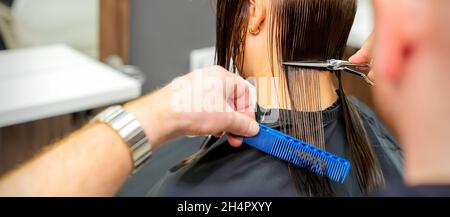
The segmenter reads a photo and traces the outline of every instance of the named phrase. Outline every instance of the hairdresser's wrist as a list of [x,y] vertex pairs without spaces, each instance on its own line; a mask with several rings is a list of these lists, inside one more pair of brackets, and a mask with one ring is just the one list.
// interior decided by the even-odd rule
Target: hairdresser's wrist
[[170,90],[166,88],[163,88],[159,90],[128,103],[124,106],[126,110],[133,114],[142,126],[152,146],[152,150],[157,150],[161,144],[168,140],[173,134],[176,128],[176,120],[174,115],[171,115],[172,111],[167,104],[168,100],[170,96]]

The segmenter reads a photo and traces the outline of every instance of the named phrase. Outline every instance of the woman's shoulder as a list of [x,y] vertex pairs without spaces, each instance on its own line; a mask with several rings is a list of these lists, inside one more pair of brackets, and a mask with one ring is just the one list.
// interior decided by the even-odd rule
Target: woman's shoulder
[[375,113],[371,108],[361,101],[355,97],[351,96],[350,98],[349,96],[350,101],[355,105],[359,112],[363,121],[371,128],[378,138],[382,138],[382,139],[386,140],[384,145],[385,145],[390,148],[397,149],[401,149],[400,145],[391,133]]
[[395,168],[398,174],[402,174],[403,168],[403,154],[401,146],[395,138],[373,111],[365,104],[359,100],[355,97],[348,97],[353,104],[358,110],[360,114],[362,120],[367,129],[368,135],[372,142],[376,150],[379,150],[378,157],[384,159],[383,162],[390,162],[386,168]]

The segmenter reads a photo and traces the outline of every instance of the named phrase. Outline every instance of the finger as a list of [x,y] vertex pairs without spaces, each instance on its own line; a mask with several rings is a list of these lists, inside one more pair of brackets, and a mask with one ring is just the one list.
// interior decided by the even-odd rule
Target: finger
[[221,133],[216,133],[212,135],[216,138],[219,138],[223,136],[224,134],[224,132],[219,132]]
[[364,44],[360,50],[351,57],[350,56],[349,61],[356,64],[369,63],[371,62],[373,55],[374,36],[375,35],[371,34]]
[[356,54],[349,58],[349,60],[351,63],[358,64],[368,63],[371,62],[372,57],[371,53],[367,50],[360,49]]
[[374,79],[375,81],[375,73],[372,71],[370,71],[367,76],[373,81]]
[[231,134],[227,134],[227,140],[229,144],[233,147],[237,148],[241,146],[243,143],[243,138],[241,137],[236,136]]
[[217,66],[214,66],[210,68],[216,72],[225,79],[225,86],[226,84],[225,93],[226,101],[232,109],[232,111],[238,111],[244,113],[250,117],[254,117],[255,108],[256,102],[256,90],[252,89],[251,84],[240,76],[236,74],[230,72],[221,67]]
[[226,87],[225,96],[230,99],[234,99],[239,97],[244,96],[249,92],[248,88],[248,82],[240,76],[238,75],[225,70],[221,70],[221,76],[225,79],[225,83]]
[[227,115],[224,128],[226,132],[231,133],[235,135],[242,136],[255,136],[259,131],[259,125],[255,120],[254,118],[251,118],[244,114],[236,112],[227,112],[226,115]]
[[[233,106],[234,110],[237,112],[243,113],[244,114],[254,119],[255,118],[256,104],[256,103],[252,101],[255,99],[252,99],[250,91],[246,91],[244,95],[240,96],[236,99],[234,99],[232,104],[229,106]],[[246,89],[249,90],[249,88]]]

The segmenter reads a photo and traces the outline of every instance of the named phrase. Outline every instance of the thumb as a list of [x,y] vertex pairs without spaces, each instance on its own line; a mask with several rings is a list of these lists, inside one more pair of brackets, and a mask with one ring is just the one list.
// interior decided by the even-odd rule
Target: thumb
[[225,131],[232,134],[239,136],[255,136],[259,131],[259,124],[252,118],[244,114],[237,112],[230,112],[226,114],[230,115],[229,116],[228,120],[226,123],[224,130]]

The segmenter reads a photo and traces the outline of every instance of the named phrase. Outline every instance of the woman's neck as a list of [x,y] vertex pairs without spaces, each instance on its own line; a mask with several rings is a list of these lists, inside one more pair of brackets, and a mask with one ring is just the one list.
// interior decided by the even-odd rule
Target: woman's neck
[[[264,79],[258,78],[257,92],[258,94],[258,103],[265,108],[288,109],[292,109],[292,107],[289,99],[288,88],[283,84],[282,79]],[[338,96],[332,80],[331,73],[327,72],[313,72],[318,74],[319,87],[320,99],[320,106],[316,106],[315,108],[320,108],[320,112],[330,107],[338,100]],[[296,85],[295,82],[290,82],[290,85]]]

